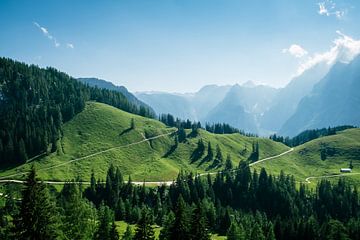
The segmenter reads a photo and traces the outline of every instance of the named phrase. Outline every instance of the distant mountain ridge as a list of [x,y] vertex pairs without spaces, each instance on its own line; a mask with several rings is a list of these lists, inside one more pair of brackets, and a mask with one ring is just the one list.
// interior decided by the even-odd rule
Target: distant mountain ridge
[[210,85],[205,86],[197,92],[190,94],[157,93],[150,92],[135,93],[138,98],[153,107],[158,114],[165,113],[169,113],[177,117],[186,118],[197,121],[213,123],[223,122],[231,124],[233,126],[248,132],[258,133],[259,129],[257,120],[263,112],[267,109],[267,105],[271,102],[278,90],[272,87],[261,85],[257,85],[250,81],[242,85],[224,86]]
[[292,136],[306,129],[349,124],[359,126],[360,124],[360,55],[353,60],[353,61],[348,64],[338,62],[334,65],[326,76],[316,84],[310,93],[300,101],[295,113],[288,119],[280,130],[280,134]]
[[90,86],[95,87],[102,88],[119,92],[123,94],[128,100],[130,102],[134,104],[139,107],[140,106],[146,107],[151,109],[151,107],[138,99],[131,93],[128,91],[126,87],[122,86],[118,86],[109,81],[92,77],[88,77],[90,78],[77,78],[77,80],[81,82]]

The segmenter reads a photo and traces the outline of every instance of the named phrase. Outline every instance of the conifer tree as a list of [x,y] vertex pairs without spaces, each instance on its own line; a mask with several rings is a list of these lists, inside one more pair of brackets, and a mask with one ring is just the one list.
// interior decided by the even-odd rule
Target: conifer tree
[[74,239],[78,240],[83,239],[89,239],[93,234],[93,229],[95,228],[96,214],[96,209],[91,206],[87,201],[83,199],[80,193],[78,186],[72,183],[68,183],[64,185],[64,186],[60,194],[59,204],[60,204],[62,210],[62,216],[63,222],[62,229],[65,236],[70,239]]
[[190,234],[192,240],[210,240],[210,235],[204,213],[200,206],[197,206],[194,210],[192,217],[191,225],[191,229]]
[[117,231],[115,222],[113,220],[109,234],[109,240],[118,240],[120,239],[118,231]]
[[225,166],[225,170],[228,170],[226,171],[233,169],[233,164],[231,160],[230,154],[228,154],[226,159]]
[[182,196],[183,195],[180,195],[175,209],[175,218],[174,223],[171,229],[170,230],[170,239],[173,240],[177,240],[190,239],[190,235],[189,230],[190,229],[189,224],[188,212],[186,208],[186,204]]
[[214,154],[212,149],[211,142],[208,143],[207,152],[207,157],[208,161],[209,161],[213,160]]
[[148,209],[144,208],[141,213],[141,217],[139,221],[136,226],[135,234],[133,239],[136,240],[154,240],[155,238],[154,234],[154,230],[152,226],[153,220],[152,222],[152,217]]
[[128,224],[125,232],[122,237],[122,240],[132,240],[133,238],[133,232],[131,226]]
[[19,213],[14,218],[14,231],[16,239],[39,240],[59,239],[61,235],[60,229],[60,221],[54,205],[49,196],[48,191],[43,183],[39,182],[39,180],[36,176],[36,172],[34,167],[32,167],[25,183],[25,188],[22,193],[22,195]]
[[113,223],[113,219],[112,212],[108,206],[106,206],[102,203],[99,210],[99,224],[96,232],[94,237],[95,237],[96,240],[110,240],[111,226],[112,221]]
[[134,130],[135,128],[135,122],[134,118],[131,118],[130,129]]
[[239,225],[233,222],[232,222],[227,232],[227,240],[245,240],[245,235],[244,230],[241,224],[239,224]]
[[221,149],[219,145],[216,145],[216,155],[214,161],[214,165],[217,166],[217,165],[221,165],[223,161],[223,157]]

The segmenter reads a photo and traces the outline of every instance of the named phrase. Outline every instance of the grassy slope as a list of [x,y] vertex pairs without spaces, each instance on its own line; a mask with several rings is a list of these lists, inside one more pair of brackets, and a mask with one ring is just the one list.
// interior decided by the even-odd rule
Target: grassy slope
[[[143,140],[145,135],[154,136],[174,131],[174,128],[169,128],[160,122],[124,112],[111,106],[99,103],[88,102],[84,111],[63,126],[64,136],[58,151],[35,161],[40,177],[45,180],[68,180],[78,176],[85,180],[89,180],[92,168],[98,177],[104,178],[108,167],[110,163],[120,167],[125,176],[131,174],[133,180],[159,181],[175,179],[180,169],[201,172],[217,170],[208,169],[210,163],[199,164],[204,157],[206,153],[198,161],[191,163],[190,158],[199,138],[203,138],[206,145],[210,141],[215,153],[215,146],[219,143],[225,159],[227,153],[231,155],[234,164],[238,164],[240,160],[246,159],[250,153],[252,141],[259,141],[261,158],[278,154],[289,149],[282,144],[266,139],[256,139],[235,134],[217,135],[201,130],[198,136],[193,138],[188,138],[187,142],[179,144],[175,151],[166,157],[164,157],[174,144],[174,138],[170,135],[147,142],[127,147],[118,148],[92,157],[51,169],[40,170],[81,157],[114,147],[122,146]],[[27,170],[32,162],[12,169],[6,170],[0,170],[0,177]],[[129,130],[132,117],[135,121],[135,130]],[[12,178],[22,178],[22,176],[16,176]],[[246,147],[246,153],[243,152]]]
[[[281,169],[285,171],[285,173],[294,175],[297,181],[305,181],[306,178],[312,176],[317,176],[339,174],[340,168],[345,168],[349,167],[350,160],[352,160],[354,166],[353,173],[360,173],[360,129],[349,129],[338,133],[336,135],[319,138],[304,144],[295,148],[293,152],[276,159],[271,160],[254,166],[254,168],[259,170],[261,167],[265,167],[269,172],[276,174],[280,173]],[[334,155],[328,157],[323,161],[320,157],[320,149],[325,147],[334,150]],[[356,184],[360,184],[360,175],[346,177]],[[316,180],[311,180],[312,184],[316,182]],[[331,178],[336,180],[339,178]]]

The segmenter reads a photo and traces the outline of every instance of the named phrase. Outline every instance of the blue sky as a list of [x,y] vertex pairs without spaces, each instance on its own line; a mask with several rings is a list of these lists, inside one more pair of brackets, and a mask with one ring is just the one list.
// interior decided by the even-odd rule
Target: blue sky
[[58,1],[0,0],[0,55],[41,66],[53,66],[75,77],[95,77],[102,78],[127,87],[132,91],[156,90],[176,92],[193,92],[207,84],[216,84],[221,85],[247,82],[249,80],[274,86],[284,86],[295,74],[299,74],[299,67],[314,59],[315,54],[323,54],[330,51],[334,44],[334,40],[347,37],[355,41],[360,38],[360,1],[298,0],[251,0],[247,1],[233,0],[166,0],[78,1],[68,0]]

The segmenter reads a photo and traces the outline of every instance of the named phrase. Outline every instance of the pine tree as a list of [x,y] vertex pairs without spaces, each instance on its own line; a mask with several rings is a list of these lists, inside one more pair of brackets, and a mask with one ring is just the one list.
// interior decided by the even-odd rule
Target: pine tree
[[214,161],[214,165],[217,166],[222,164],[223,162],[223,157],[221,149],[219,145],[216,145],[216,155]]
[[21,138],[18,144],[18,152],[19,162],[22,163],[26,163],[26,161],[28,158],[26,151],[25,144],[22,138]]
[[188,213],[186,209],[186,204],[181,194],[178,199],[177,205],[175,209],[175,218],[174,223],[171,229],[170,230],[170,239],[173,240],[177,240],[190,239],[189,226],[189,222]]
[[210,141],[208,144],[207,153],[207,157],[208,161],[214,160],[213,159],[214,155]]
[[173,212],[171,210],[167,216],[166,216],[164,221],[162,225],[164,226],[160,232],[159,239],[162,240],[171,240],[171,230],[173,226],[175,220],[175,216]]
[[122,240],[132,240],[133,238],[133,232],[131,226],[128,224],[125,232],[122,237]]
[[19,213],[14,218],[14,231],[16,239],[39,240],[59,239],[61,233],[59,229],[59,218],[54,205],[51,201],[46,187],[43,183],[40,183],[36,176],[36,172],[34,167],[32,167],[25,183],[25,188],[22,193],[22,195]]
[[153,240],[155,239],[154,234],[154,230],[152,226],[152,217],[148,209],[144,208],[141,213],[141,217],[139,221],[136,226],[135,234],[133,239],[136,240]]
[[96,209],[91,206],[87,201],[83,199],[80,193],[78,186],[72,183],[68,183],[64,185],[60,195],[59,203],[63,210],[62,215],[63,222],[62,227],[63,232],[65,236],[70,239],[74,239],[78,240],[83,239],[89,239],[93,234],[93,230],[95,227],[96,218],[95,217],[96,213]]
[[96,232],[95,235],[94,234],[96,240],[110,240],[111,224],[113,220],[112,212],[108,206],[106,206],[102,203],[99,210],[99,224]]
[[118,231],[117,231],[115,222],[113,220],[109,234],[109,240],[118,240],[120,239]]
[[259,224],[257,223],[255,223],[252,228],[251,231],[251,239],[258,240],[265,240],[265,237],[261,228]]
[[203,211],[200,206],[197,206],[194,210],[191,223],[191,232],[190,230],[191,238],[193,240],[210,240],[210,233],[209,233],[207,224]]
[[233,222],[232,222],[227,232],[227,240],[245,240],[245,233],[243,228],[241,224],[239,224],[239,225]]
[[135,128],[135,122],[134,118],[131,118],[130,129],[134,130]]
[[228,171],[232,169],[233,169],[233,164],[231,160],[230,154],[228,154],[227,157],[225,164],[225,170]]

